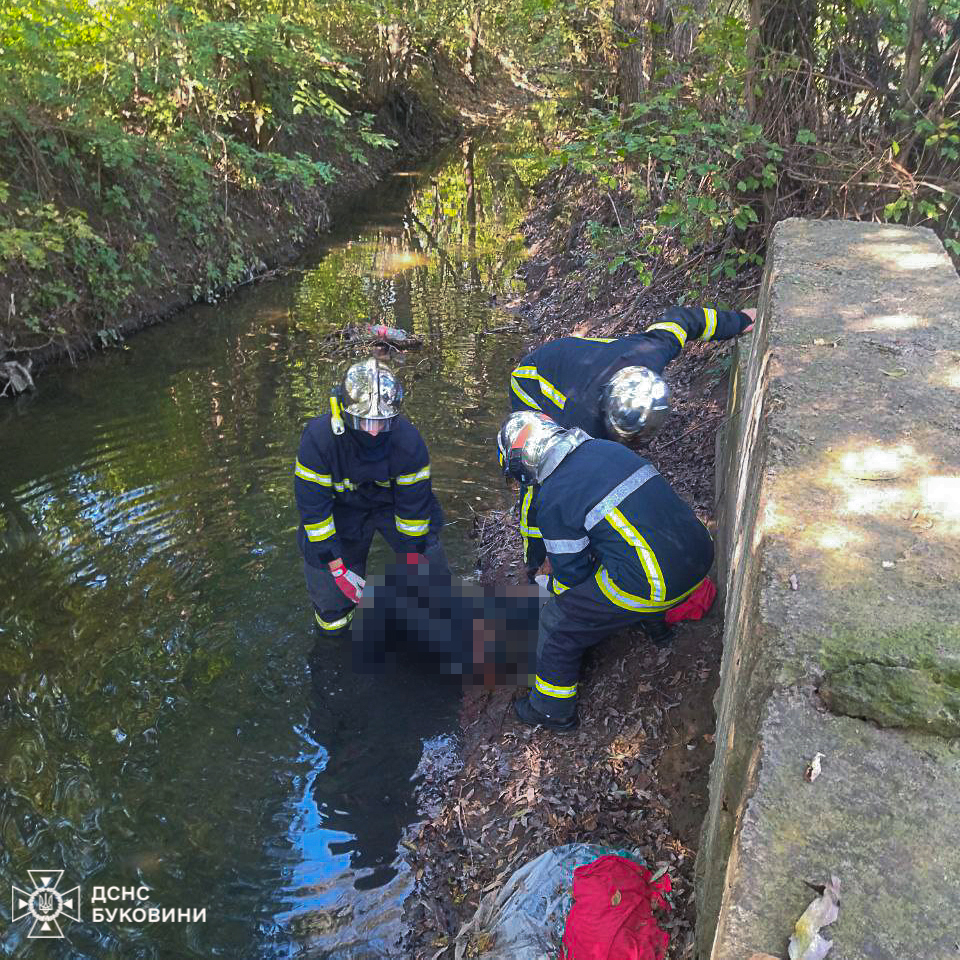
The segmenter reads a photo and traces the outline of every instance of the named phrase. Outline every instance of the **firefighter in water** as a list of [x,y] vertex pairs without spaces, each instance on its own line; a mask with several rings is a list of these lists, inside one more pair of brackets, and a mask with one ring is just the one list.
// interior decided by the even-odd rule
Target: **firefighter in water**
[[582,652],[623,627],[641,624],[653,640],[668,632],[664,614],[713,588],[707,576],[714,554],[712,539],[702,522],[648,461],[620,443],[595,439],[579,428],[565,429],[542,413],[526,411],[510,414],[498,434],[500,462],[506,476],[529,486],[532,496],[525,519],[541,536],[529,541],[534,560],[550,559],[551,573],[547,586],[553,596],[545,603],[540,618],[535,684],[529,695],[514,703],[520,720],[565,731],[577,726],[577,686]]
[[669,410],[669,389],[661,374],[689,340],[727,340],[752,329],[756,310],[726,311],[705,307],[692,308],[674,307],[643,332],[616,339],[569,336],[547,342],[527,355],[512,372],[510,398],[513,411],[528,409],[543,412],[564,428],[579,428],[592,437],[623,442],[652,435],[661,426]]
[[301,520],[298,535],[308,593],[313,603],[317,626],[323,635],[334,637],[346,632],[362,594],[368,554],[374,533],[378,530],[400,559],[410,562],[429,561],[438,571],[449,569],[439,537],[444,516],[431,488],[429,452],[418,430],[399,413],[404,391],[391,368],[375,357],[352,365],[330,399],[331,413],[310,420],[303,432],[295,467],[295,494]]

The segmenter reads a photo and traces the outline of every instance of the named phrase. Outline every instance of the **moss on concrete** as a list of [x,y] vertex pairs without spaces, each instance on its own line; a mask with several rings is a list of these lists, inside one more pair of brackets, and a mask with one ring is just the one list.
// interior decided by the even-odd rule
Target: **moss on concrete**
[[912,729],[953,737],[960,736],[960,671],[948,668],[943,670],[932,667],[918,669],[874,663],[853,664],[828,676],[820,688],[820,694],[830,709],[835,713],[872,720],[882,726]]

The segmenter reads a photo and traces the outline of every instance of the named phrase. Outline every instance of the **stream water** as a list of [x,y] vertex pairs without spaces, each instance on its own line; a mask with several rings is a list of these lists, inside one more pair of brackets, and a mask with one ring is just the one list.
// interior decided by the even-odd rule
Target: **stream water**
[[[426,741],[437,747],[454,727],[459,691],[423,675],[354,676],[340,648],[319,649],[308,669],[315,640],[295,542],[292,466],[303,423],[326,410],[329,390],[345,364],[324,346],[329,333],[370,318],[415,332],[427,342],[403,364],[407,413],[431,449],[433,484],[448,517],[443,539],[455,571],[473,574],[472,511],[503,500],[491,439],[504,412],[506,374],[520,342],[516,333],[485,334],[511,322],[491,301],[508,295],[523,247],[513,230],[522,204],[520,184],[498,145],[459,147],[436,168],[393,177],[340,230],[282,279],[246,288],[220,305],[198,307],[73,370],[47,371],[38,394],[0,412],[0,956],[33,958],[356,957],[386,956],[410,880],[396,854],[402,830],[416,817],[411,782]],[[12,921],[10,889],[34,890],[32,870],[64,870],[56,889],[80,887],[80,921],[59,917],[63,938],[36,939],[32,917]],[[94,923],[94,909],[176,909],[175,919],[142,922],[133,913]],[[147,901],[90,902],[96,887],[149,887]],[[382,541],[371,556],[371,572],[387,556]]]

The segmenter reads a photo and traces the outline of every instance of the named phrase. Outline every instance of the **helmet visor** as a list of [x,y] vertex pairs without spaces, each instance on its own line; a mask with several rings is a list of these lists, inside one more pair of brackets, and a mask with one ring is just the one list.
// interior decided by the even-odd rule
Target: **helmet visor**
[[383,433],[391,431],[394,423],[395,417],[380,418],[381,417],[365,417],[359,416],[348,411],[344,411],[343,418],[350,428],[372,434]]

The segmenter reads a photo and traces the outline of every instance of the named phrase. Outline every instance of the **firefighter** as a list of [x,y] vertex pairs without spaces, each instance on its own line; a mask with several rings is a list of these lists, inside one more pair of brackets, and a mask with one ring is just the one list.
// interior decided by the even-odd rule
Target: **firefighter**
[[528,485],[531,493],[524,520],[536,534],[529,542],[533,561],[550,559],[551,573],[547,586],[553,595],[544,605],[540,618],[535,683],[529,695],[515,702],[515,711],[522,721],[567,731],[577,725],[577,685],[582,652],[623,627],[642,624],[652,640],[668,633],[663,614],[708,588],[707,574],[714,556],[712,539],[702,522],[647,460],[619,443],[595,439],[579,428],[564,429],[542,413],[524,411],[510,414],[498,434],[499,460],[506,476]]
[[669,411],[669,388],[660,374],[689,340],[727,340],[752,329],[756,310],[725,311],[707,307],[690,308],[674,307],[643,332],[616,339],[569,336],[547,342],[526,356],[512,372],[510,398],[513,411],[528,409],[544,412],[563,428],[579,428],[594,438],[621,441],[652,436],[661,426]]
[[426,560],[439,570],[449,569],[438,534],[444,522],[441,508],[432,492],[428,450],[418,430],[399,413],[404,390],[391,369],[379,359],[372,358],[352,365],[330,399],[331,413],[312,419],[303,431],[295,467],[295,494],[301,520],[298,535],[308,593],[314,605],[316,623],[322,635],[337,637],[347,632],[365,583],[366,561],[374,533],[378,530],[400,559]]

